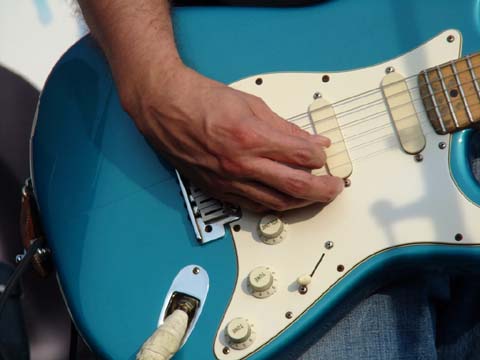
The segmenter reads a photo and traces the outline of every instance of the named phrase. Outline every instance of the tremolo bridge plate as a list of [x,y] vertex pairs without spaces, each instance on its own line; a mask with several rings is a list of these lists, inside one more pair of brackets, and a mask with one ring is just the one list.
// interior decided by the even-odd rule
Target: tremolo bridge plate
[[225,225],[239,219],[241,215],[240,208],[223,202],[212,197],[195,186],[185,179],[176,171],[177,176],[189,218],[198,241],[203,244],[221,238],[225,235]]

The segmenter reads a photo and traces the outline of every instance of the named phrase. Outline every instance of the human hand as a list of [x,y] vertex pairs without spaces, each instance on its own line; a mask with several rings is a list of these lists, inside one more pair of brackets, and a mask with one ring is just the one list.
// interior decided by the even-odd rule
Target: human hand
[[280,211],[302,207],[317,202],[325,203],[333,200],[345,186],[343,180],[332,176],[313,176],[308,170],[322,168],[326,162],[324,148],[330,146],[330,140],[320,135],[312,135],[279,117],[258,97],[239,91],[207,78],[180,64],[175,64],[166,72],[146,71],[147,76],[129,74],[126,81],[119,80],[122,105],[135,121],[138,128],[149,141],[180,173],[217,198],[257,211],[269,209]]

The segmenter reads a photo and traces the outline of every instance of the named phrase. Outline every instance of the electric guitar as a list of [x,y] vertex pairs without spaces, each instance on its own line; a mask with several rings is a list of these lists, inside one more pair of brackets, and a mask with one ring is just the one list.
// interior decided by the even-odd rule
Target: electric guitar
[[347,303],[358,301],[381,284],[410,272],[431,270],[476,272],[480,258],[480,188],[473,176],[468,159],[473,126],[480,121],[480,55],[475,53],[480,43],[480,11],[477,1],[336,0],[299,8],[178,8],[174,13],[176,40],[185,63],[203,74],[260,97],[278,114],[311,132],[327,135],[332,141],[325,168],[315,171],[344,177],[347,186],[341,195],[324,209],[315,206],[283,213],[256,214],[220,203],[183,178],[148,145],[122,107],[106,60],[89,35],[70,48],[54,68],[41,95],[31,146],[34,189],[67,304],[82,335],[96,353],[109,359],[133,359],[140,346],[179,302],[190,298],[194,303],[187,334],[175,359],[275,359],[314,330],[326,328]]

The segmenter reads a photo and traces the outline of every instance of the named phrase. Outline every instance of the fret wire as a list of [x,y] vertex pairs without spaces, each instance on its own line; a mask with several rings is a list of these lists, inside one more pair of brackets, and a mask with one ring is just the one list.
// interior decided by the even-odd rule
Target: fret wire
[[474,71],[473,65],[471,61],[471,56],[469,55],[466,56],[467,63],[470,73],[471,76],[477,93],[477,95],[479,98],[480,100],[480,87],[478,83],[478,80]]
[[446,84],[444,80],[443,75],[439,66],[436,66],[436,69],[439,75],[439,77],[447,102],[449,108],[456,127],[457,129],[460,127],[457,119],[456,114],[453,108]]
[[440,115],[437,102],[435,96],[432,94],[436,94],[435,93],[429,80],[427,71],[423,71],[426,83],[430,93],[430,97],[432,100],[434,107],[434,109],[441,127],[443,132],[446,133],[447,131],[441,115]]
[[469,108],[465,95],[462,84],[458,75],[457,69],[455,61],[451,61],[451,66],[456,79],[463,103],[468,116],[469,122],[472,123],[474,122],[473,117]]

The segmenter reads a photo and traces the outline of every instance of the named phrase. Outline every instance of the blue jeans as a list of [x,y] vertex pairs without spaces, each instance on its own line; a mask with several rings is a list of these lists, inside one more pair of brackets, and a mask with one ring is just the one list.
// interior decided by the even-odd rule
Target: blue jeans
[[[443,274],[430,274],[423,277],[411,277],[385,287],[363,301],[324,335],[312,345],[300,356],[300,360],[361,359],[473,359],[480,359],[480,276],[451,276]],[[471,164],[476,177],[480,180],[480,135],[477,134],[471,150]]]

